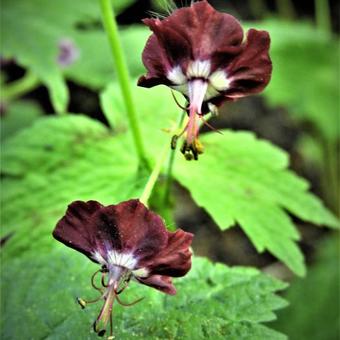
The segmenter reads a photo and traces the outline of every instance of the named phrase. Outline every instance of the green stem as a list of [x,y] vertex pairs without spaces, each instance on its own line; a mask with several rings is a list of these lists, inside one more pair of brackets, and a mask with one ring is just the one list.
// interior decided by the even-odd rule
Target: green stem
[[265,2],[264,0],[250,0],[249,3],[250,10],[252,14],[256,20],[261,19],[264,17],[266,17],[268,13]]
[[296,16],[294,6],[291,0],[276,0],[276,5],[278,9],[281,18],[283,18],[289,20],[294,20]]
[[[164,197],[163,202],[164,206],[168,205],[169,202],[170,194],[172,183],[173,178],[172,177],[172,172],[174,164],[176,148],[175,144],[175,148],[172,149],[170,153],[169,158],[166,176],[166,181],[164,191]],[[186,111],[183,111],[180,116],[177,125],[179,129],[182,126],[184,119],[186,115]]]
[[329,4],[329,0],[315,0],[315,11],[317,26],[321,32],[322,30],[330,35],[331,35],[332,31],[331,24],[331,17]]
[[20,79],[8,84],[4,85],[2,90],[1,93],[1,100],[5,101],[6,102],[11,101],[31,91],[36,88],[39,84],[40,82],[37,76],[30,72],[26,72],[26,74],[21,78]]
[[128,68],[125,60],[123,51],[119,36],[118,26],[117,25],[111,0],[100,0],[103,23],[107,34],[114,62],[116,72],[125,104],[128,118],[137,154],[141,163],[146,165],[146,157],[141,133],[134,104],[130,83],[130,78]]
[[164,147],[151,173],[143,192],[140,197],[140,201],[145,205],[148,206],[148,201],[152,192],[152,191],[161,171],[162,167],[169,149],[169,144],[167,141],[167,143]]

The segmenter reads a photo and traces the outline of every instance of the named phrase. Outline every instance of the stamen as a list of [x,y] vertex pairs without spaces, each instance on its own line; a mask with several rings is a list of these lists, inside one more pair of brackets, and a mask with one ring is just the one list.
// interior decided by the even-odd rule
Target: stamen
[[183,107],[178,101],[173,91],[171,89],[171,93],[172,95],[174,100],[178,107],[185,111],[189,110],[188,109],[188,107]]
[[224,134],[219,130],[215,128],[203,118],[203,115],[202,114],[198,116],[201,118],[201,119],[204,125],[205,125],[213,131],[218,133],[222,135]]
[[101,282],[102,286],[106,288],[109,286],[107,285],[109,284],[105,283],[105,279],[106,273],[102,273]]
[[113,285],[107,290],[105,298],[104,296],[105,302],[96,321],[95,321],[93,326],[94,330],[99,336],[103,336],[105,333],[106,328],[107,324],[110,320],[112,312],[113,304],[116,297],[116,296]]
[[129,303],[125,303],[121,301],[118,295],[116,297],[118,303],[123,306],[125,307],[129,307],[134,305],[138,303],[144,299],[144,297],[138,299],[133,302]]
[[123,292],[128,285],[131,278],[131,273],[123,282],[124,286],[120,289],[119,290],[115,290],[116,295],[118,295]]
[[173,137],[172,135],[171,142],[171,149],[174,150],[175,150],[177,145],[177,141],[179,137],[178,135],[174,135]]
[[103,297],[101,294],[99,297],[93,300],[85,300],[81,298],[77,297],[77,299],[76,299],[78,303],[81,307],[83,309],[85,309],[86,305],[90,304],[95,303],[102,299]]
[[95,282],[95,278],[97,274],[101,272],[101,274],[102,272],[103,274],[102,269],[100,269],[94,273],[91,278],[91,284],[93,288],[101,292],[102,292],[102,291],[101,287],[96,286]]

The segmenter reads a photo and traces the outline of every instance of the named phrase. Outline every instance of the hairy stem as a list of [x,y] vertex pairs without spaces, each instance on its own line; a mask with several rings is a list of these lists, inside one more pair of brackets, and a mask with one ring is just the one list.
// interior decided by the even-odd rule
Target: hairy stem
[[150,197],[155,184],[159,176],[164,162],[168,153],[169,148],[169,144],[167,141],[167,143],[164,147],[150,175],[143,192],[140,197],[140,201],[145,205],[148,206],[148,201]]
[[138,157],[141,164],[147,164],[143,142],[135,108],[130,84],[130,78],[128,68],[124,56],[121,43],[120,41],[118,27],[116,22],[111,0],[100,0],[103,23],[107,34],[114,62],[115,69],[120,86],[125,105],[130,127],[131,129],[135,146]]
[[3,101],[8,102],[20,97],[28,92],[32,91],[34,89],[38,86],[40,82],[37,76],[32,73],[28,71],[23,77],[9,84],[4,85],[2,89],[1,97],[1,101]]

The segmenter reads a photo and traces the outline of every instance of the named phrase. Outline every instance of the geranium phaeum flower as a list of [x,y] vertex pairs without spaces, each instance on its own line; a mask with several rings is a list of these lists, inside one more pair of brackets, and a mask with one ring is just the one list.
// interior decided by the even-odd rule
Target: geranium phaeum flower
[[[70,204],[64,217],[58,222],[52,236],[66,245],[83,253],[91,260],[101,265],[101,269],[94,273],[91,284],[102,293],[95,302],[101,299],[105,301],[100,313],[94,324],[94,329],[99,335],[103,335],[109,321],[112,335],[112,307],[115,300],[122,305],[132,305],[123,303],[120,299],[119,295],[127,286],[130,280],[134,279],[141,283],[157,289],[168,294],[175,294],[176,290],[172,283],[172,277],[182,277],[191,269],[191,252],[189,248],[193,235],[182,230],[171,232],[167,231],[161,217],[149,210],[137,198],[115,205],[104,206],[95,201],[82,202],[76,201]],[[101,273],[101,288],[95,282],[96,275]],[[77,299],[83,308],[89,301]]]
[[144,19],[143,21],[153,32],[146,44],[143,54],[143,62],[148,71],[145,76],[140,77],[138,85],[147,88],[162,84],[166,85],[182,93],[188,101],[188,109],[189,120],[186,129],[186,142],[182,153],[192,152],[196,159],[199,145],[197,138],[199,127],[198,119],[208,112],[216,113],[217,109],[224,101],[233,100],[249,95],[261,92],[269,82],[271,76],[272,66],[269,54],[270,38],[268,32],[251,29],[247,32],[245,37],[240,23],[231,15],[217,11],[204,0],[194,3],[189,7],[177,9],[168,17],[164,19]]

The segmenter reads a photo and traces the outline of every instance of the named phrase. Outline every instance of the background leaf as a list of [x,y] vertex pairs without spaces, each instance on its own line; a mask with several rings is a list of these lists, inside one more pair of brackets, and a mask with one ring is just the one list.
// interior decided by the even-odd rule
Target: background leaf
[[293,117],[301,122],[307,122],[312,123],[315,129],[325,138],[333,142],[339,138],[339,123],[338,119],[339,105],[337,98],[339,79],[339,69],[338,65],[339,55],[339,43],[337,39],[329,39],[328,35],[321,32],[307,23],[272,20],[255,25],[260,28],[269,31],[271,38],[271,49],[270,54],[274,65],[272,79],[264,94],[270,104],[274,106],[285,106]]
[[339,227],[336,219],[323,205],[317,197],[308,192],[308,183],[287,169],[288,161],[286,153],[267,142],[254,139],[253,133],[243,132],[235,132],[224,130],[222,136],[212,132],[201,137],[206,150],[197,162],[188,162],[182,159],[176,165],[175,176],[182,185],[187,188],[198,205],[206,209],[220,228],[224,230],[239,223],[258,251],[268,250],[287,265],[291,270],[300,275],[304,275],[305,271],[302,254],[295,242],[300,236],[285,209],[304,220],[312,222],[318,225],[326,225],[332,227]]
[[[57,62],[57,58],[59,53],[58,44],[62,39],[71,38],[77,24],[100,20],[100,12],[98,2],[90,0],[83,0],[80,5],[78,2],[64,0],[48,2],[43,0],[31,0],[33,1],[21,0],[14,1],[6,0],[1,0],[1,15],[0,19],[7,32],[11,32],[11,34],[5,34],[1,40],[1,53],[4,58],[14,58],[19,65],[29,69],[40,78],[44,85],[48,87],[54,108],[58,112],[65,112],[68,102],[68,91],[62,73],[62,69]],[[117,12],[133,2],[133,0],[121,0],[115,2]]]
[[[133,90],[133,97],[137,110],[145,145],[147,150],[152,150],[151,158],[156,158],[167,142],[170,146],[171,135],[169,132],[172,128],[177,126],[177,121],[180,114],[181,116],[181,109],[177,107],[172,97],[171,92],[168,87],[162,86],[153,87],[152,90],[136,86],[137,80],[132,82],[131,86]],[[100,97],[102,109],[117,131],[126,131],[128,128],[125,108],[118,84],[113,82],[102,92]]]
[[302,279],[298,279],[294,281],[285,296],[290,303],[289,311],[280,313],[276,326],[282,331],[288,334],[290,339],[294,340],[307,339],[314,340],[337,339],[340,333],[339,316],[339,306],[338,302],[340,297],[340,279],[339,256],[339,235],[333,235],[318,244],[319,251],[316,255],[315,261],[309,269],[307,278]]
[[1,132],[0,136],[2,141],[13,135],[20,130],[29,126],[39,117],[43,114],[42,108],[39,105],[39,104],[33,101],[22,100],[20,101],[12,102],[6,107],[4,112],[1,116]]
[[[35,246],[32,240],[48,229],[48,235],[70,202],[77,199],[86,200],[93,199],[98,200],[104,204],[109,204],[133,197],[138,197],[146,179],[137,173],[137,162],[134,156],[134,151],[125,135],[114,136],[105,126],[84,116],[78,115],[69,115],[64,117],[53,117],[43,118],[36,122],[31,128],[24,130],[6,142],[3,146],[2,161],[3,186],[2,205],[2,235],[6,235],[10,232],[17,232],[9,242],[18,242],[19,248]],[[25,230],[31,236],[26,239],[16,234],[21,230]]]
[[[72,39],[80,52],[80,58],[67,68],[65,70],[65,75],[68,79],[85,86],[89,87],[94,90],[102,89],[115,78],[115,74],[113,62],[107,38],[103,30],[92,30],[80,31],[78,30],[71,33]],[[120,29],[120,38],[125,52],[126,60],[130,73],[133,77],[137,77],[144,72],[144,67],[141,60],[141,54],[150,32],[145,26],[138,25]]]

